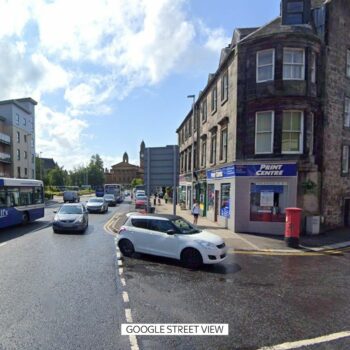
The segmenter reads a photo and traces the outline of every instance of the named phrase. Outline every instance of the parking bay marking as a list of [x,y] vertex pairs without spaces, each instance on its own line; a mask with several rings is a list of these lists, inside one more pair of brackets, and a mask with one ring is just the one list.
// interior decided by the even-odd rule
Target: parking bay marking
[[8,243],[6,242],[2,243],[0,243],[0,247],[4,246]]

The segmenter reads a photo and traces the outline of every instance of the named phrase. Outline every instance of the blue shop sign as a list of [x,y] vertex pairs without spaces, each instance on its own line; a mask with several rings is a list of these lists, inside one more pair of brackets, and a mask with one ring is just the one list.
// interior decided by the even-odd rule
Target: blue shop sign
[[279,176],[279,177],[292,176],[297,176],[297,164],[254,164],[252,165],[246,164],[244,165],[234,165],[214,170],[207,171],[207,179],[224,178],[242,176],[274,177]]

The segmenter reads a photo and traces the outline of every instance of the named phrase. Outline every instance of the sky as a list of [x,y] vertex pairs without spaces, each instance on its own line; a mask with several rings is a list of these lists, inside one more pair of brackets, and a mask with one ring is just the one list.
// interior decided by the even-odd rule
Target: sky
[[192,100],[186,96],[197,95],[206,85],[208,74],[217,71],[221,50],[230,43],[234,29],[240,27],[252,27],[264,25],[279,15],[280,0],[31,0],[0,0],[0,100],[30,97],[38,102],[36,109],[36,153],[46,158],[52,158],[67,170],[87,165],[92,154],[100,154],[106,169],[121,161],[124,151],[128,153],[130,163],[138,165],[140,144],[143,139],[147,147],[160,147],[177,143],[176,130],[191,109]]

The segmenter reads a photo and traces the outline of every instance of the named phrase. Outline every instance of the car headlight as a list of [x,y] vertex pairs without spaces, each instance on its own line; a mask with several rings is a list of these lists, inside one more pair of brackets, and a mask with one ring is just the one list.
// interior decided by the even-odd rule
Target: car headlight
[[83,216],[78,217],[75,221],[77,223],[82,223],[83,221]]
[[210,242],[202,241],[198,241],[199,244],[203,247],[207,249],[215,249],[217,248],[216,245]]
[[57,215],[55,216],[53,221],[55,222],[59,221],[59,217]]

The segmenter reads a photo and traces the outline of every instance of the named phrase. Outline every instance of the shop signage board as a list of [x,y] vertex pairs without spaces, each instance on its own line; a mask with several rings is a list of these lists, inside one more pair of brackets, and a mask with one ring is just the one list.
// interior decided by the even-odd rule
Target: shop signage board
[[247,176],[252,177],[270,177],[297,176],[297,164],[285,164],[281,163],[279,164],[253,164],[235,165],[219,168],[221,169],[211,170],[207,171],[207,178],[210,179],[224,178],[235,177]]

